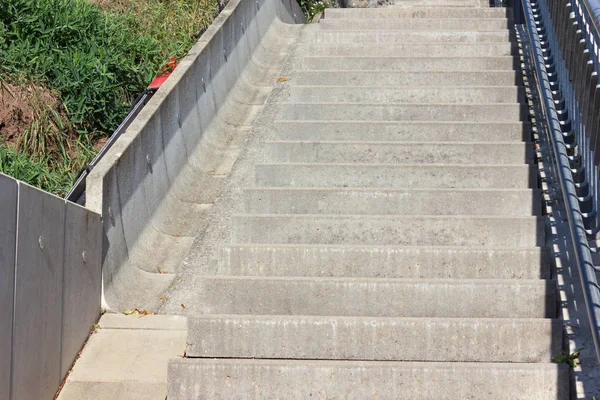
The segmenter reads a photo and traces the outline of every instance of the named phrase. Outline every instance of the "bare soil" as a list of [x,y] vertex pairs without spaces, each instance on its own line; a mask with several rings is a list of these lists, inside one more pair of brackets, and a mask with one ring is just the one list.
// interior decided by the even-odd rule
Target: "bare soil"
[[60,102],[57,96],[49,91],[40,86],[36,86],[31,84],[24,86],[17,86],[13,84],[0,81],[0,142],[14,147],[18,147],[21,137],[34,120],[36,116],[37,108],[42,104],[46,104],[55,110],[59,111],[60,106]]

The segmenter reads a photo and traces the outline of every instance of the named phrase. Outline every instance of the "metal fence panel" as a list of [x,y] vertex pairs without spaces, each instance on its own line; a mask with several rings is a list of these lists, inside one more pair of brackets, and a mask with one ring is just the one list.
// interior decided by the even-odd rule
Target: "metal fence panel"
[[4,175],[0,174],[0,296],[0,399],[8,399],[10,391],[10,379],[13,308],[14,278],[16,250],[17,205],[18,195],[18,185],[17,181]]
[[64,268],[63,277],[62,347],[61,352],[61,379],[67,373],[80,349],[87,338],[91,327],[98,320],[100,312],[101,284],[102,234],[102,222],[100,216],[72,203],[67,202],[66,207]]
[[19,221],[15,287],[15,301],[13,339],[12,400],[45,399],[52,399],[60,380],[60,353],[64,238],[65,204],[63,200],[21,183],[19,194]]

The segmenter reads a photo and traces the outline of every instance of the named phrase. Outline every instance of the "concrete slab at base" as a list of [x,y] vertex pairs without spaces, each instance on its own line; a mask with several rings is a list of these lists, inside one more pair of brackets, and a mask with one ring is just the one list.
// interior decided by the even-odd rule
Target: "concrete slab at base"
[[167,392],[167,364],[170,359],[183,356],[186,349],[186,318],[177,316],[153,315],[139,315],[105,314],[99,321],[99,328],[91,335],[80,356],[73,367],[57,400],[115,400],[119,399],[148,400],[164,400]]

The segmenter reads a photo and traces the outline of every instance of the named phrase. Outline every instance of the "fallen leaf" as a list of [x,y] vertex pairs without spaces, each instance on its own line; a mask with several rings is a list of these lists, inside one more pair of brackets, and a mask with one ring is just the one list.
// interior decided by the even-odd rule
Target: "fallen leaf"
[[186,305],[182,304],[180,306],[182,310],[185,310],[185,306]]
[[289,80],[289,78],[283,77],[282,77],[277,80],[280,82],[285,82]]
[[167,297],[164,295],[160,297],[161,302],[162,301],[166,301]]
[[127,310],[123,313],[126,315],[130,315],[135,313],[135,310],[134,310],[128,309],[130,310]]

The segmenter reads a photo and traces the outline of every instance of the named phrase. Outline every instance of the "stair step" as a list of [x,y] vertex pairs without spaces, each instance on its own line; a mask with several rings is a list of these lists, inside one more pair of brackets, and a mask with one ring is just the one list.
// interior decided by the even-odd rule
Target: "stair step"
[[277,120],[274,129],[276,138],[280,140],[292,140],[369,141],[400,141],[398,140],[429,142],[484,142],[488,141],[503,142],[518,142],[531,140],[531,127],[529,122],[482,122],[478,123],[470,122],[427,122],[405,121],[401,123],[390,121],[322,121],[306,120],[302,121],[284,120]]
[[410,164],[405,165],[393,164],[347,164],[288,163],[284,164],[258,164],[255,169],[257,186],[264,187],[351,187],[384,188],[537,188],[537,168],[530,165],[477,165],[423,164],[418,165]]
[[526,101],[524,88],[516,86],[457,87],[383,87],[379,86],[367,87],[321,86],[290,86],[288,102],[293,103],[360,103],[383,104],[432,104],[464,104],[495,103],[512,104]]
[[[329,70],[386,71],[416,72],[425,71],[484,71],[489,70],[508,71],[517,70],[520,66],[517,57],[508,56],[486,57],[436,57],[433,53],[430,57],[422,57],[382,56],[377,57],[359,56],[308,56],[303,58],[303,68],[310,71]],[[431,84],[437,84],[434,80]]]
[[569,370],[566,364],[463,363],[413,362],[322,361],[302,360],[190,359],[189,358],[171,359],[168,370],[168,398],[173,400],[194,399],[230,399],[251,400],[277,398],[292,400],[317,399],[337,399],[342,392],[347,399],[429,399],[444,400],[492,398],[496,400],[569,400]]
[[368,44],[360,43],[328,44],[316,44],[311,46],[310,53],[311,56],[354,56],[359,55],[373,57],[383,57],[391,55],[400,55],[403,57],[430,57],[433,55],[436,57],[482,57],[489,56],[493,57],[504,56],[509,56],[517,54],[518,47],[510,43],[434,43],[378,43]]
[[245,212],[253,214],[334,214],[387,215],[469,215],[522,216],[541,215],[541,191],[526,189],[508,190],[480,189],[405,189],[315,188],[245,188],[244,198]]
[[471,18],[488,19],[506,18],[510,12],[504,8],[472,8],[428,7],[392,8],[350,8],[346,9],[336,8],[329,8],[325,10],[324,19],[397,19],[401,18],[426,19],[467,19]]
[[507,18],[484,19],[476,18],[457,18],[453,19],[443,18],[430,18],[432,19],[420,18],[386,19],[330,19],[326,18],[319,21],[319,28],[322,30],[345,31],[350,27],[356,31],[375,31],[392,30],[423,31],[446,30],[481,31],[493,31],[512,28]]
[[556,318],[556,289],[554,280],[457,280],[346,278],[302,278],[214,276],[204,278],[197,290],[201,294],[204,314],[269,315],[358,316],[383,317],[433,317],[456,318]]
[[206,315],[189,319],[186,355],[192,357],[346,360],[479,362],[500,362],[539,363],[550,362],[553,355],[560,354],[562,347],[562,328],[558,319],[417,318],[361,317],[269,316]]
[[487,31],[483,32],[471,31],[386,31],[358,31],[354,30],[336,31],[321,30],[317,32],[315,37],[316,43],[370,43],[368,44],[409,43],[457,42],[466,43],[502,43],[512,41],[514,34],[509,30],[505,29],[498,31]]
[[340,163],[423,164],[435,164],[439,163],[456,164],[513,164],[532,163],[534,159],[533,143],[521,143],[517,142],[507,143],[490,142],[486,143],[469,143],[443,142],[439,143],[399,142],[362,142],[340,141],[270,141],[265,143],[265,153],[267,161],[277,163],[308,163],[312,162],[323,163]]
[[284,103],[281,107],[281,118],[289,120],[312,120],[335,121],[361,120],[366,121],[464,121],[477,122],[481,121],[494,122],[511,121],[515,122],[526,120],[530,114],[526,104],[505,104],[501,103],[491,104],[399,104],[395,105],[364,103]]
[[489,2],[484,0],[404,0],[400,1],[396,1],[392,4],[387,4],[386,8],[390,9],[397,8],[408,7],[412,8],[417,7],[440,7],[455,8],[453,7],[462,8],[474,8],[489,7]]
[[205,271],[205,274],[263,276],[334,277],[406,278],[455,279],[550,279],[549,254],[545,248],[535,247],[530,248],[432,247],[369,246],[361,245],[348,246],[340,245],[304,245],[238,244],[226,246],[222,250],[222,262],[218,264],[216,271]]
[[536,217],[445,216],[359,215],[259,214],[240,214],[233,216],[232,243],[311,244],[361,244],[445,246],[498,246],[527,247],[544,245],[544,226],[543,219]]
[[412,8],[417,7],[426,7],[467,8],[472,8],[489,7],[489,3],[484,0],[403,0],[390,4],[386,4],[386,8],[391,9],[395,8],[410,7]]
[[534,159],[533,143],[508,143],[469,143],[443,142],[439,143],[405,142],[362,142],[340,141],[267,141],[265,145],[266,158],[269,162],[278,163],[326,163],[409,164],[513,164],[533,163]]
[[496,71],[464,72],[457,71],[451,72],[395,72],[351,71],[300,71],[293,79],[293,83],[300,86],[319,86],[382,87],[417,87],[430,86],[432,81],[439,82],[440,87],[473,87],[521,85],[522,81],[520,74],[515,71]]

